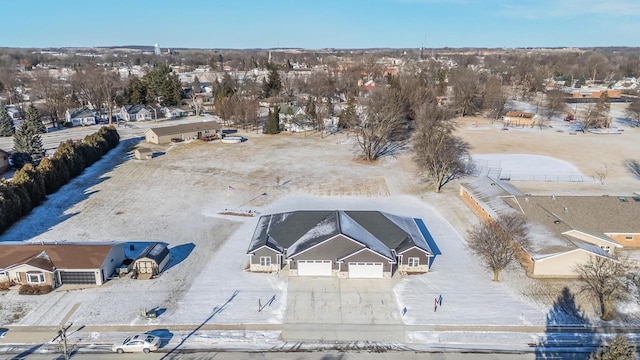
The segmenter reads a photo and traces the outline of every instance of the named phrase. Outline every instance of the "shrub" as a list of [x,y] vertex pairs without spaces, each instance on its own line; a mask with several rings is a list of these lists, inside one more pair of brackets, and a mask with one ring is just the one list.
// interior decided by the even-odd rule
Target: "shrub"
[[28,295],[35,295],[46,294],[52,291],[52,287],[49,285],[22,285],[19,289],[19,294]]
[[9,289],[11,284],[10,283],[7,279],[6,281],[0,281],[0,291],[5,291]]

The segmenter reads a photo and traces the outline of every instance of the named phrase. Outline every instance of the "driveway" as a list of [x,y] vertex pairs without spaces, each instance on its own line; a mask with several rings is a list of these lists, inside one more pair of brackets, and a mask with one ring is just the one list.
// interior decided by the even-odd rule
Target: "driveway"
[[389,279],[351,279],[300,277],[289,277],[288,286],[287,307],[282,335],[283,340],[313,340],[350,341],[361,340],[372,341],[388,340],[404,341],[404,327],[398,305],[392,287],[396,281]]

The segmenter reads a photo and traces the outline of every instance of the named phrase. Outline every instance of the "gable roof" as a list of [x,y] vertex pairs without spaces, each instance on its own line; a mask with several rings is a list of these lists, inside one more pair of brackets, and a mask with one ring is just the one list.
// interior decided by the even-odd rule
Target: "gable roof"
[[89,269],[100,268],[109,253],[114,245],[95,244],[4,244],[0,243],[0,269],[11,267],[16,265],[27,264],[52,271],[54,267],[58,269]]
[[160,243],[156,243],[150,245],[145,248],[138,258],[139,259],[143,258],[147,258],[153,260],[159,264],[170,254],[168,247],[164,244]]
[[124,108],[126,112],[132,115],[136,114],[143,110],[147,110],[146,109],[144,105],[126,105],[122,108]]
[[91,118],[95,117],[95,111],[91,109],[84,107],[82,108],[76,108],[68,109],[67,111],[69,112],[70,118]]
[[247,253],[250,254],[261,247],[265,246],[286,254],[288,258],[301,253],[337,235],[343,235],[359,243],[368,249],[389,259],[394,260],[393,251],[400,251],[416,246],[429,253],[433,253],[429,247],[422,233],[413,219],[377,211],[348,211],[332,210],[330,211],[295,211],[261,216],[255,230]]
[[162,136],[195,132],[217,130],[221,129],[221,125],[215,121],[207,121],[205,122],[200,122],[190,123],[164,127],[151,128],[145,131],[150,131],[154,133],[158,136]]

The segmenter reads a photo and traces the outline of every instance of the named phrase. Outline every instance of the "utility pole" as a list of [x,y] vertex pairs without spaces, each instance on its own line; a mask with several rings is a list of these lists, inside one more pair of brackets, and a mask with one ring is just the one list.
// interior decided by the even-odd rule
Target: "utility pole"
[[67,340],[67,333],[68,329],[72,326],[73,323],[68,324],[65,328],[65,326],[61,326],[60,330],[58,330],[58,334],[54,339],[53,337],[52,342],[58,340],[62,342],[63,352],[65,360],[69,360],[69,354]]

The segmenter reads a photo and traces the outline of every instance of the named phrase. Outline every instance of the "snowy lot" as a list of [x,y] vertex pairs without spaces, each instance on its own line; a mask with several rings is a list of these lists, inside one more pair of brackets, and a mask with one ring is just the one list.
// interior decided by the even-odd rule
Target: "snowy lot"
[[[193,141],[170,146],[151,146],[161,155],[145,162],[131,158],[143,129],[129,130],[122,144],[37,208],[32,214],[0,236],[0,241],[166,242],[173,258],[168,270],[155,280],[114,279],[99,288],[81,289],[62,288],[43,296],[19,296],[16,291],[0,292],[0,317],[6,325],[58,325],[67,321],[87,325],[106,325],[233,324],[285,324],[287,309],[287,281],[284,275],[246,273],[247,259],[245,253],[257,218],[221,215],[224,210],[251,211],[258,214],[306,209],[379,210],[423,219],[442,254],[437,256],[429,274],[399,278],[391,288],[395,298],[393,320],[406,308],[402,321],[407,325],[546,325],[546,316],[562,285],[557,282],[527,279],[517,265],[506,271],[499,283],[490,282],[491,276],[466,250],[463,235],[477,219],[457,197],[457,184],[449,184],[441,194],[432,194],[426,185],[418,183],[409,153],[382,159],[373,165],[356,161],[353,135],[339,134],[322,137],[284,134],[272,136],[239,131],[249,141],[239,144]],[[489,163],[499,163],[502,171],[573,173],[589,177],[605,163],[609,167],[606,182],[520,181],[514,184],[526,192],[580,194],[629,193],[640,189],[638,182],[625,169],[623,161],[640,153],[636,129],[619,122],[626,131],[622,135],[569,134],[560,120],[554,128],[500,130],[500,125],[483,118],[459,119],[459,135],[471,143],[474,156]],[[139,316],[142,309],[159,308],[164,312],[155,320]],[[417,341],[434,335],[415,331],[409,338]],[[275,296],[274,303],[258,313],[258,300],[264,303]],[[443,295],[443,304],[434,313],[433,298]],[[637,312],[637,304],[627,304],[625,312]],[[327,312],[331,305],[316,310]],[[590,306],[582,308],[592,315]]]

